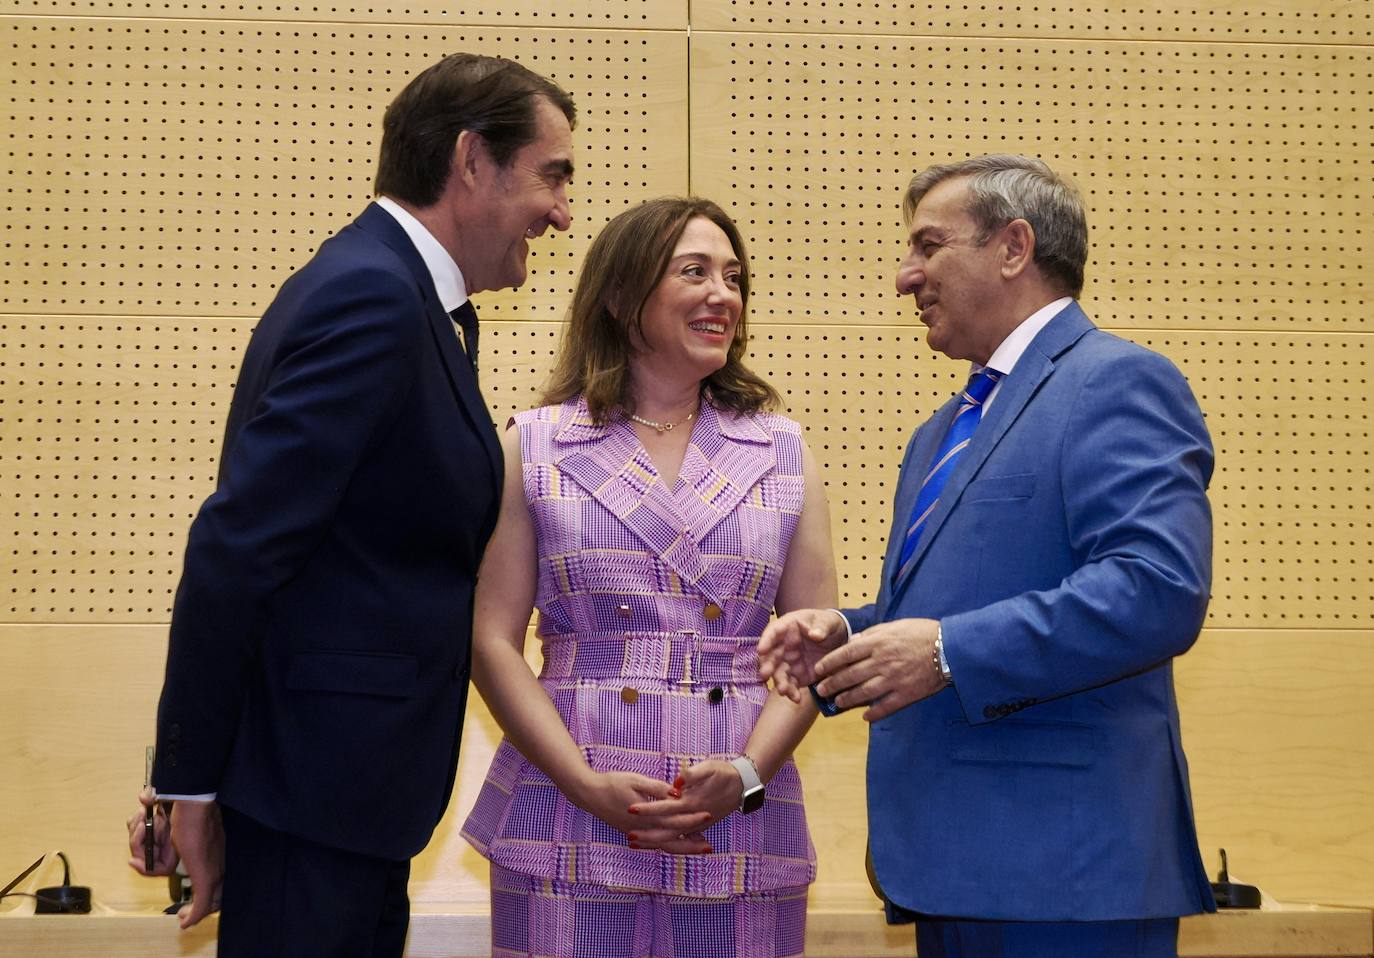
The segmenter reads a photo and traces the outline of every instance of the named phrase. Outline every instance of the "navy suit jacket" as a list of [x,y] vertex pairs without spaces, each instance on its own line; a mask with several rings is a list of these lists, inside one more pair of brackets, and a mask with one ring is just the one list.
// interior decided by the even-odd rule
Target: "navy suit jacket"
[[474,376],[421,257],[394,218],[372,204],[284,284],[248,343],[229,414],[216,488],[192,523],[173,613],[165,682],[158,713],[157,789],[174,795],[217,791],[221,802],[275,829],[333,847],[400,861],[426,845],[452,790],[468,686],[473,591],[479,565],[497,516],[503,466],[498,440]]
[[935,915],[1021,921],[1118,920],[1183,915],[1215,908],[1198,850],[1170,662],[1198,637],[1210,593],[1211,522],[1206,493],[1214,458],[1201,412],[1182,374],[1164,357],[1097,329],[1074,302],[1042,328],[1008,376],[955,468],[906,575],[894,583],[904,529],[922,477],[959,402],[951,400],[914,434],[901,470],[888,553],[877,603],[850,613],[854,630],[909,616],[940,619],[954,685],[871,725],[867,784],[874,873],[888,898],[911,911]]

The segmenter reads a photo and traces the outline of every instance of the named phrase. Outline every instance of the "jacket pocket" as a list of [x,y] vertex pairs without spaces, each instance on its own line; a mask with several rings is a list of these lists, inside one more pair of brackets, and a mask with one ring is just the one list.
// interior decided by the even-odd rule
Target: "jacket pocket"
[[406,699],[414,693],[418,677],[418,659],[408,655],[338,651],[299,652],[291,656],[286,679],[286,688],[296,691],[332,692]]
[[995,476],[974,480],[968,484],[962,496],[963,501],[969,502],[976,501],[1009,500],[1030,499],[1034,493],[1036,477],[1034,473],[1024,473],[1001,476]]
[[1095,763],[1098,752],[1098,736],[1094,726],[1075,723],[1053,722],[1035,722],[1012,719],[1006,719],[986,725],[970,726],[961,722],[951,723],[948,729],[951,759],[958,763],[1041,766],[1068,768],[1086,768]]

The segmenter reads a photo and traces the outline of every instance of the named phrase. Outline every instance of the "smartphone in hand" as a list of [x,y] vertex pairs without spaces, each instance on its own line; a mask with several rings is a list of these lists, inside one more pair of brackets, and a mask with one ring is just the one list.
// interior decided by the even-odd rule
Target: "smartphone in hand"
[[[150,873],[154,870],[156,853],[155,838],[155,815],[157,803],[153,801],[145,807],[144,826],[144,861],[146,870]],[[154,746],[147,746],[145,754],[145,789],[151,785],[151,777],[154,760]]]

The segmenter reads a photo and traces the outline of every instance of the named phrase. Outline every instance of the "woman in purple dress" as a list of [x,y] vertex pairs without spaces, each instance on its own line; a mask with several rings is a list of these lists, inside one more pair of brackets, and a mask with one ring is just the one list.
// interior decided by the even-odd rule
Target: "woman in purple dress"
[[[505,437],[506,482],[500,519],[483,564],[476,594],[473,679],[506,734],[463,833],[491,862],[493,955],[774,958],[802,955],[807,891],[816,869],[792,752],[816,717],[815,706],[772,694],[758,679],[756,643],[773,610],[835,605],[836,582],[823,480],[795,422],[768,411],[778,394],[743,365],[749,274],[745,249],[733,221],[709,200],[668,198],[648,202],[614,217],[588,250],[544,407],[516,416]],[[536,679],[522,657],[527,625],[536,606],[544,666]]]

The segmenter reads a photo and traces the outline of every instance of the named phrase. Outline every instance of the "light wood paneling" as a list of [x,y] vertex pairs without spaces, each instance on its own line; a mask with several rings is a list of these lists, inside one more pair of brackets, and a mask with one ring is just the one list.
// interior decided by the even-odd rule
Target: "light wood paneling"
[[1086,302],[1100,324],[1112,327],[1361,330],[1366,322],[1374,204],[1367,188],[1374,142],[1367,106],[1374,96],[1374,48],[898,37],[700,33],[692,38],[692,165],[693,189],[719,198],[735,212],[759,261],[760,282],[772,290],[770,308],[779,323],[867,323],[905,311],[889,293],[903,245],[899,202],[912,174],[930,164],[990,151],[1036,154],[1077,181],[1088,207],[1091,242]]
[[0,298],[8,310],[28,313],[258,316],[283,280],[308,259],[320,242],[351,220],[370,199],[380,120],[386,104],[413,74],[453,50],[510,55],[565,86],[579,105],[572,229],[531,244],[531,280],[520,290],[482,298],[483,316],[553,319],[562,314],[583,248],[613,213],[639,199],[687,188],[686,36],[671,32],[298,25],[234,22],[11,17],[0,20],[0,30],[14,56],[0,71],[12,118],[2,132],[11,168],[6,215],[0,223]]
[[[21,826],[0,830],[0,860],[19,866],[58,846],[101,901],[151,907],[164,890],[126,869],[118,833],[140,780],[165,650],[165,626],[188,520],[212,486],[223,420],[243,341],[278,285],[369,198],[380,112],[410,74],[452,49],[512,55],[563,84],[580,104],[572,231],[536,242],[525,288],[484,297],[483,384],[498,422],[534,402],[586,244],[612,214],[643,197],[695,189],[736,213],[755,257],[754,365],[778,385],[825,468],[844,592],[851,603],[867,600],[886,541],[897,465],[910,430],[958,386],[963,370],[929,352],[911,307],[891,289],[902,242],[899,201],[909,175],[929,163],[1000,149],[1036,153],[1078,180],[1089,206],[1093,240],[1085,305],[1098,321],[1172,357],[1194,383],[1217,445],[1215,585],[1208,630],[1177,670],[1203,850],[1228,847],[1236,874],[1282,897],[1374,904],[1373,612],[1369,373],[1374,151],[1374,11],[1366,0],[1089,0],[1069,8],[972,0],[933,5],[879,0],[694,0],[668,0],[391,7],[137,0],[3,0],[6,216],[0,218],[0,620],[0,805]],[[833,955],[860,941],[908,954],[908,935],[876,925],[862,870],[864,725],[853,716],[823,723],[799,752],[820,861],[811,950]],[[486,865],[456,836],[498,734],[474,698],[453,810],[415,868],[418,954],[443,954],[443,936],[482,926]],[[1239,940],[1214,923],[1185,925],[1184,952],[1211,955]],[[1320,936],[1301,922],[1273,933],[1315,948]]]
[[402,5],[383,3],[216,2],[193,2],[186,0],[7,0],[1,5],[5,13],[58,16],[91,16],[145,19],[187,17],[211,20],[252,20],[382,24],[392,26],[421,24],[514,27],[605,28],[627,30],[669,29],[684,30],[687,24],[686,0],[563,0],[554,4],[543,0],[507,0],[501,3],[443,3],[412,0]]
[[[7,548],[7,601],[0,622],[157,622],[168,617],[189,521],[213,486],[220,439],[239,356],[253,323],[244,319],[0,316],[0,477],[0,540]],[[1188,375],[1208,417],[1219,462],[1211,490],[1217,543],[1210,624],[1231,627],[1369,627],[1374,624],[1374,580],[1368,575],[1374,396],[1364,385],[1374,365],[1374,345],[1366,335],[1130,330],[1128,336],[1171,357]],[[753,324],[751,364],[782,391],[787,411],[801,421],[826,474],[843,595],[853,605],[871,599],[889,528],[898,465],[912,429],[959,386],[964,368],[932,353],[909,318],[891,326],[777,324],[772,286],[758,291],[759,313],[771,321]],[[563,333],[560,322],[487,320],[484,326],[483,385],[497,423],[534,403]]]
[[1278,899],[1366,905],[1374,899],[1374,777],[1374,632],[1367,630],[1218,629],[1205,631],[1193,649],[1176,663],[1176,680],[1183,723],[1183,740],[1190,764],[1199,839],[1207,866],[1215,874],[1218,847],[1227,848],[1233,879],[1258,885]]
[[[1358,904],[1374,900],[1374,825],[1367,811],[1374,803],[1368,771],[1374,764],[1374,633],[1208,630],[1176,668],[1202,848],[1211,868],[1217,847],[1227,847],[1235,874],[1282,900]],[[0,862],[14,862],[14,872],[44,852],[60,848],[71,857],[76,881],[94,888],[98,903],[121,909],[152,907],[164,899],[165,883],[141,878],[127,868],[122,823],[141,784],[143,747],[149,744],[165,649],[164,626],[0,626],[0,804],[21,826],[0,830]],[[831,901],[850,911],[869,898],[862,866],[865,841],[864,788],[867,728],[856,713],[820,722],[797,753],[819,862],[818,903]],[[412,889],[416,902],[485,902],[487,865],[458,835],[500,736],[493,720],[474,694],[465,729],[458,783],[452,805],[433,842],[415,862]],[[537,642],[530,641],[528,659],[537,668]]]
[[1001,37],[1183,40],[1212,42],[1365,43],[1374,31],[1374,16],[1365,0],[1219,0],[1210,4],[1182,0],[1081,0],[1072,4],[1011,4],[998,0],[948,0],[942,3],[894,0],[692,0],[693,24],[699,29],[772,33],[929,35],[947,37]]

